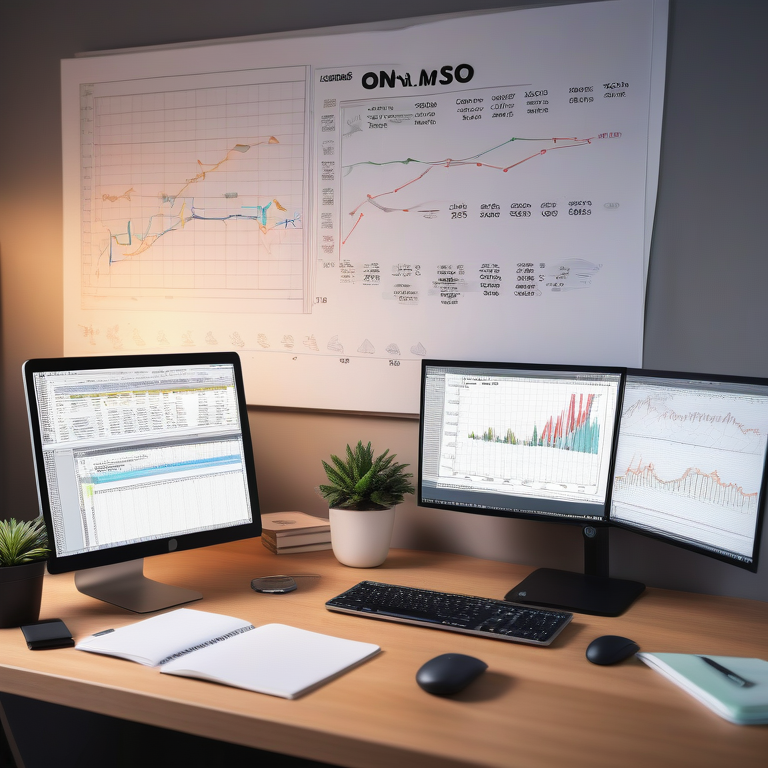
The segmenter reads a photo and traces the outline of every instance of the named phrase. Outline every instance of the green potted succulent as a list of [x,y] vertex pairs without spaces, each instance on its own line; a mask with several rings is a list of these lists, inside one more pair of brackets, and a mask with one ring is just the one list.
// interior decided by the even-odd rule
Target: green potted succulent
[[410,481],[413,475],[404,471],[408,465],[395,462],[396,454],[390,455],[388,449],[376,458],[370,442],[365,447],[360,440],[354,450],[347,444],[345,461],[333,454],[330,463],[322,461],[328,481],[317,489],[328,503],[333,552],[340,563],[353,567],[374,567],[383,563],[387,557],[394,523],[396,505],[402,502],[405,494],[413,494],[415,489]]
[[18,522],[13,518],[0,521],[0,627],[14,627],[34,622],[39,619],[43,580],[47,558],[49,553],[46,529],[42,517],[26,522]]

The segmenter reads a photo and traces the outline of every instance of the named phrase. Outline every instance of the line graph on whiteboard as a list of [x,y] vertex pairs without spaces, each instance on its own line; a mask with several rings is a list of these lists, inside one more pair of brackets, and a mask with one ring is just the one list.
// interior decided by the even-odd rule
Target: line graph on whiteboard
[[306,312],[308,303],[305,237],[305,184],[306,84],[294,71],[260,70],[251,74],[231,73],[133,81],[120,88],[107,84],[81,85],[82,171],[82,295],[84,307],[118,309],[139,303],[142,309],[178,310],[194,306],[195,311]]
[[[286,36],[79,57],[62,62],[64,177],[64,349],[67,354],[233,349],[241,354],[249,403],[410,414],[418,411],[420,361],[426,358],[640,365],[642,349],[645,275],[655,203],[663,98],[666,15],[654,3],[623,1],[429,18],[424,23],[308,31]],[[515,443],[466,439],[467,449],[493,457],[522,454],[539,461],[552,453],[552,471],[538,464],[538,476],[588,482],[595,453],[557,448],[571,441],[580,448],[594,443],[596,399],[583,424],[577,425],[581,392],[575,392],[573,429],[567,424],[572,392],[542,408],[536,436],[547,443],[532,447],[532,425],[475,423],[469,431],[513,430]],[[570,474],[559,465],[566,453],[585,466]]]
[[[473,303],[479,312],[496,298],[517,304],[535,302],[545,296],[592,292],[603,276],[604,258],[613,259],[611,240],[604,233],[620,220],[614,215],[619,206],[605,172],[625,150],[623,132],[614,125],[612,131],[571,111],[555,110],[547,89],[535,90],[520,84],[477,87],[427,95],[380,97],[339,102],[337,140],[340,149],[336,179],[332,161],[321,163],[325,184],[321,218],[336,215],[336,240],[327,234],[321,260],[335,254],[340,266],[340,282],[362,288],[386,286],[381,277],[369,275],[366,264],[380,268],[394,262],[390,253],[419,254],[419,260],[399,259],[408,269],[392,266],[392,277],[407,278],[385,290],[399,306],[453,306]],[[486,254],[487,264],[477,263],[479,254]],[[546,94],[547,98],[527,98],[532,94]],[[604,282],[598,290],[610,290]]]
[[[401,213],[414,213],[428,219],[436,218],[439,213],[451,210],[451,205],[457,205],[455,200],[439,199],[388,205],[379,199],[395,195],[413,185],[416,196],[419,183],[426,179],[427,175],[437,169],[447,170],[468,167],[508,173],[524,163],[543,158],[548,152],[590,145],[597,137],[585,138],[571,137],[535,138],[511,137],[502,143],[467,157],[456,158],[448,157],[437,160],[427,160],[410,157],[401,159],[377,162],[370,160],[360,161],[343,166],[344,177],[368,167],[375,169],[390,166],[408,166],[412,164],[420,169],[413,178],[408,178],[391,190],[366,193],[363,200],[346,212],[353,222],[341,241],[344,246],[365,215],[364,207],[369,206],[384,214]],[[504,149],[516,141],[533,143],[545,147],[532,152],[525,148],[520,156],[503,165],[504,156],[494,163],[485,157]],[[441,180],[440,184],[449,184],[448,180]]]
[[[509,85],[465,90],[435,97],[374,99],[343,104],[339,112],[341,148],[340,177],[341,214],[339,224],[340,257],[354,260],[357,252],[368,252],[384,232],[398,231],[402,242],[419,242],[427,231],[432,239],[438,236],[447,256],[452,250],[446,228],[475,219],[486,219],[481,224],[504,232],[511,243],[532,228],[563,218],[588,221],[595,216],[592,200],[566,200],[566,190],[590,188],[589,177],[605,160],[604,148],[611,143],[616,150],[623,139],[620,131],[599,132],[580,129],[547,134],[552,122],[547,114],[549,107],[523,109],[525,87]],[[539,108],[544,114],[532,119],[525,113]]]

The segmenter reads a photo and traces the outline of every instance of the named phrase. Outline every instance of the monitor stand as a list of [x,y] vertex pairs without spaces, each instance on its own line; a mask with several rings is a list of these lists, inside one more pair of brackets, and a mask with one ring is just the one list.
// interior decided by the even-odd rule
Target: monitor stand
[[505,601],[562,609],[579,613],[607,616],[617,616],[623,613],[645,589],[645,585],[639,582],[609,577],[608,528],[585,526],[583,530],[585,558],[584,574],[545,568],[536,570],[505,595]]
[[89,596],[137,613],[149,613],[196,600],[202,599],[203,595],[195,591],[161,583],[146,578],[143,573],[143,559],[136,560],[79,571],[75,573],[75,585],[80,592]]

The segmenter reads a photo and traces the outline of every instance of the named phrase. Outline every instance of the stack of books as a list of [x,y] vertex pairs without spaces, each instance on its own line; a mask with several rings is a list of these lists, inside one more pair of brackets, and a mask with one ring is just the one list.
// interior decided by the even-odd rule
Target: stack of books
[[262,515],[262,544],[269,550],[275,554],[288,554],[331,549],[331,537],[329,520],[308,515],[301,512],[279,512]]

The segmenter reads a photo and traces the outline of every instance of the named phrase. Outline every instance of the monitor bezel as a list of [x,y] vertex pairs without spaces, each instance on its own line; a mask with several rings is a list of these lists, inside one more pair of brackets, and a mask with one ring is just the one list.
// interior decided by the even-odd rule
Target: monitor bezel
[[[607,500],[608,521],[611,526],[715,559],[754,573],[758,569],[762,530],[765,515],[766,487],[768,480],[768,449],[766,449],[760,486],[752,563],[748,563],[712,550],[704,546],[680,540],[668,535],[645,529],[613,519],[611,515],[612,504],[613,476],[609,485],[609,494]],[[622,389],[620,410],[615,433],[614,458],[615,463],[621,424],[621,416],[628,377],[633,376],[648,378],[661,378],[731,384],[744,384],[768,387],[768,378],[750,377],[727,375],[627,368]],[[616,469],[613,465],[612,475]]]
[[[530,520],[545,523],[564,524],[584,527],[605,528],[609,526],[608,515],[610,496],[610,480],[613,476],[618,422],[623,393],[625,368],[616,366],[578,365],[507,362],[422,359],[420,390],[419,435],[417,485],[417,506],[447,511],[464,512],[483,516]],[[531,372],[541,371],[582,373],[611,374],[619,376],[614,423],[614,432],[610,446],[610,459],[608,469],[609,480],[601,519],[582,518],[532,512],[516,509],[503,510],[456,505],[448,505],[424,501],[423,492],[423,472],[424,414],[426,387],[426,372],[428,367],[460,367],[481,369],[516,370]]]
[[[192,549],[255,537],[261,535],[261,521],[253,453],[240,358],[236,352],[186,353],[50,358],[31,359],[25,362],[22,369],[29,422],[39,506],[48,531],[50,552],[47,562],[48,571],[53,574],[63,573],[114,564],[172,552]],[[54,540],[47,480],[45,476],[42,444],[34,377],[34,373],[73,370],[90,370],[155,366],[211,365],[209,364],[229,364],[233,367],[245,462],[245,470],[252,516],[252,523],[161,538],[71,555],[57,556]]]

